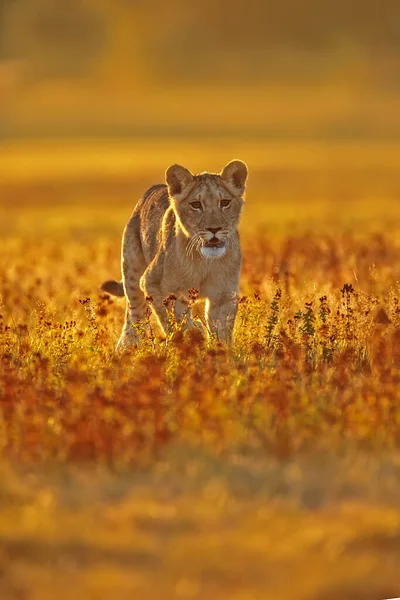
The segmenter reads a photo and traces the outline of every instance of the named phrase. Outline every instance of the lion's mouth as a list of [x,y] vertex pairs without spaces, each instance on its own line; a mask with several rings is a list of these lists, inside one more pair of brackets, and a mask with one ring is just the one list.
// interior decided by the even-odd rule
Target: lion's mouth
[[215,237],[210,240],[206,241],[205,240],[204,247],[209,248],[221,248],[225,247],[225,241],[219,239]]

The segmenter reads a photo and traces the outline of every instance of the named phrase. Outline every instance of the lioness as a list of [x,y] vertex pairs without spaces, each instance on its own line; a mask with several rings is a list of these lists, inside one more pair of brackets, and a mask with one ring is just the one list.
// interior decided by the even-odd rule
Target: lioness
[[175,316],[177,320],[184,318],[190,324],[188,292],[191,287],[199,291],[199,299],[205,300],[205,317],[208,330],[227,343],[231,340],[237,308],[237,300],[241,261],[240,243],[237,228],[243,204],[243,197],[248,172],[245,162],[234,160],[225,166],[220,174],[204,173],[193,175],[185,168],[176,164],[169,167],[166,172],[166,184],[153,185],[138,202],[124,231],[122,242],[122,282],[107,281],[102,284],[101,289],[113,295],[127,297],[125,322],[117,347],[123,349],[139,341],[137,330],[131,325],[144,318],[147,297],[163,331],[167,331],[168,319],[164,299],[171,294],[175,295]]

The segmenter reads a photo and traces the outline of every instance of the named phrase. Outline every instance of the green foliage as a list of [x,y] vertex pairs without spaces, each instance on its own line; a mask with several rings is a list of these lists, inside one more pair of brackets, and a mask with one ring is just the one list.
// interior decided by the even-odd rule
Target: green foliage
[[279,318],[279,313],[280,309],[279,304],[281,299],[282,293],[281,289],[278,289],[275,294],[270,307],[270,313],[267,320],[266,333],[266,343],[269,348],[272,345],[276,345],[278,340],[279,340],[278,335],[274,334]]

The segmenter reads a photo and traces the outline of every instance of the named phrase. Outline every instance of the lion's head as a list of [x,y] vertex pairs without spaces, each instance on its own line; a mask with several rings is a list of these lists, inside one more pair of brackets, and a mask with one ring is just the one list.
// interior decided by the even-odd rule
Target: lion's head
[[190,256],[197,251],[206,258],[218,258],[225,254],[229,238],[236,232],[243,204],[243,197],[248,172],[245,162],[234,160],[225,166],[220,174],[204,173],[195,176],[182,166],[176,164],[169,167],[166,172],[166,178],[171,204],[184,234],[188,239],[187,249]]

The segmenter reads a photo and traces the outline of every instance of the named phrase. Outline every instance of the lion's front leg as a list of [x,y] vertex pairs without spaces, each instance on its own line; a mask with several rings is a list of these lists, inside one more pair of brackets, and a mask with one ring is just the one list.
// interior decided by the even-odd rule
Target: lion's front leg
[[232,292],[226,292],[217,297],[208,299],[206,305],[206,317],[207,325],[211,333],[215,334],[218,340],[231,344],[233,331],[238,305],[238,295],[236,291]]
[[152,312],[156,319],[160,330],[160,332],[163,336],[167,335],[168,331],[168,315],[167,311],[162,294],[156,289],[152,289],[152,292],[147,291],[147,299],[151,307]]
[[164,335],[167,333],[168,325],[168,316],[165,301],[165,297],[161,290],[161,283],[163,275],[164,261],[164,256],[160,251],[148,266],[140,280],[140,287],[151,307],[153,313],[156,318],[161,329]]
[[165,335],[169,335],[173,330],[176,322],[184,329],[195,327],[191,317],[191,311],[187,301],[182,298],[178,297],[174,294],[169,294],[166,298],[157,290],[153,289],[150,300],[153,313],[154,313]]
[[195,327],[193,320],[192,311],[188,300],[183,296],[178,296],[175,305],[174,310],[175,318],[176,322],[180,324],[183,329],[189,329]]

